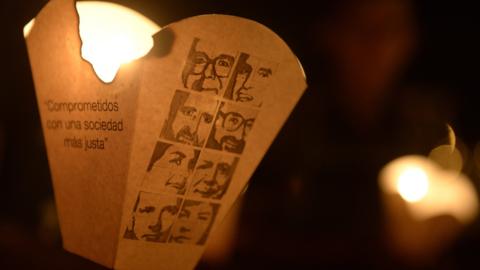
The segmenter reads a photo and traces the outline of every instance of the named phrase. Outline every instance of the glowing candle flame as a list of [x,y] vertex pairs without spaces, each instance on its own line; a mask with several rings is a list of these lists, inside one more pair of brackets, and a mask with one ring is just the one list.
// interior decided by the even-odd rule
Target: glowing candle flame
[[402,198],[409,202],[415,202],[419,201],[425,197],[428,191],[429,187],[429,182],[428,177],[424,170],[420,168],[416,167],[411,167],[406,169],[399,175],[397,183],[397,187],[398,191]]
[[153,42],[152,35],[159,31],[160,27],[139,13],[127,8],[113,3],[93,1],[76,2],[76,6],[79,16],[79,30],[82,43],[81,54],[82,52],[82,58],[91,63],[96,73],[101,80],[107,83],[113,80],[121,65],[130,62],[143,56],[148,53],[153,46]]

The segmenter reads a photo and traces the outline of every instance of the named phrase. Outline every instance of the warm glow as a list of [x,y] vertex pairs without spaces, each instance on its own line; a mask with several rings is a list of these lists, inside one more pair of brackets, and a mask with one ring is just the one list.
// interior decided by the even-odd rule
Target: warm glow
[[443,168],[447,169],[452,171],[461,172],[463,165],[463,160],[462,156],[460,152],[457,148],[450,145],[440,145],[432,150],[429,154],[429,159],[435,162]]
[[455,149],[456,145],[456,136],[454,131],[452,127],[448,124],[447,125],[446,124],[447,128],[449,143],[452,149],[452,152]]
[[386,165],[380,174],[380,187],[385,194],[398,194],[406,201],[406,205],[413,217],[420,220],[424,220],[442,215],[449,215],[466,224],[472,221],[477,214],[478,208],[478,199],[476,191],[470,179],[466,176],[457,170],[445,169],[426,157],[422,156],[406,156],[397,159]]
[[415,202],[419,201],[424,198],[428,191],[429,183],[427,175],[421,168],[415,167],[410,167],[412,168],[407,168],[402,172],[398,178],[397,184],[397,188],[400,195],[407,201],[411,202]]
[[446,124],[446,128],[448,139],[448,144],[439,145],[429,152],[428,158],[444,169],[447,170],[455,171],[459,173],[462,171],[463,165],[463,159],[462,154],[457,147],[457,139],[454,130],[450,124]]
[[25,26],[24,25],[23,32],[24,38],[26,38],[29,34],[35,23],[35,19],[30,20]]
[[91,63],[96,73],[101,80],[107,83],[113,80],[121,65],[130,62],[147,54],[153,46],[153,42],[152,35],[159,31],[160,27],[139,13],[128,8],[113,3],[92,1],[84,1],[76,3],[80,22],[79,29],[82,42],[82,49],[81,47],[82,58]]

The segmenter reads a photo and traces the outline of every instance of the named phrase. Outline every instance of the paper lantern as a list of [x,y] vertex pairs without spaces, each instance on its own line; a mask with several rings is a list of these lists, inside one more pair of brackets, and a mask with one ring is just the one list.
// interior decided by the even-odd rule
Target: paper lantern
[[[51,0],[31,23],[24,29],[49,160],[64,247],[68,250],[106,266],[118,269],[192,269],[198,262],[210,234],[218,225],[245,188],[249,179],[306,88],[306,79],[298,59],[278,36],[266,27],[248,19],[223,15],[205,15],[185,19],[167,26],[157,33],[155,24],[146,21],[127,35],[131,37],[146,29],[153,35],[150,52],[144,57],[135,53],[131,59],[116,59],[103,76],[99,72],[105,69],[105,54],[115,52],[128,41],[116,40],[117,45],[101,52],[84,39],[74,0]],[[100,61],[82,59],[82,55],[98,56]],[[106,18],[110,12],[108,8],[99,13]],[[95,23],[96,28],[102,28],[103,23]],[[134,22],[140,18],[132,14]],[[101,65],[94,68],[90,63]]]

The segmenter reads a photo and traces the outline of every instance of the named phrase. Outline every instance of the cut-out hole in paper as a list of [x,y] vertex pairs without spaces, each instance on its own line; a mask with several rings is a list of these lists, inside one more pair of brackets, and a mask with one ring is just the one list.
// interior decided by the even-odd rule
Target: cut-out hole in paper
[[78,1],[76,6],[79,16],[79,31],[82,42],[82,46],[81,50],[82,58],[91,63],[98,77],[104,82],[108,83],[112,81],[122,64],[128,63],[145,55],[150,51],[153,46],[153,41],[152,36],[162,28],[141,14],[133,10],[120,5],[106,2],[94,1]]

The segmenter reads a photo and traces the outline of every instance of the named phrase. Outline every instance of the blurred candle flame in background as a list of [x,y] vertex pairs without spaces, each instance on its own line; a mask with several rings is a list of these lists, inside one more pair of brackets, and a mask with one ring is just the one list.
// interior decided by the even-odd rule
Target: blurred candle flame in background
[[430,151],[428,158],[423,156],[405,156],[397,159],[386,165],[380,174],[380,185],[382,190],[387,193],[398,193],[407,203],[407,207],[413,216],[420,220],[424,220],[441,215],[450,215],[465,224],[470,223],[476,217],[478,209],[478,198],[474,187],[471,181],[466,175],[462,174],[463,162],[462,154],[457,148],[457,139],[453,128],[447,123],[448,145],[441,145]]
[[399,194],[407,203],[407,208],[410,212],[412,216],[418,220],[426,220],[433,217],[443,215],[450,215],[466,225],[475,218],[478,210],[478,199],[473,185],[468,177],[457,171],[443,169],[433,161],[423,156],[406,156],[397,159],[389,163],[382,171],[380,175],[380,185],[382,190],[388,194]]
[[391,161],[381,170],[379,178],[385,212],[386,231],[393,254],[412,265],[423,267],[440,256],[475,219],[478,213],[478,196],[471,180],[461,172],[463,166],[459,150],[455,148],[451,150],[451,145],[442,145],[432,150],[430,156],[434,158],[417,155],[404,156]]

